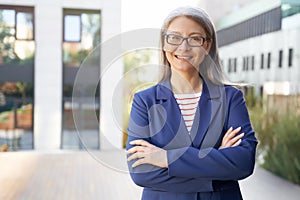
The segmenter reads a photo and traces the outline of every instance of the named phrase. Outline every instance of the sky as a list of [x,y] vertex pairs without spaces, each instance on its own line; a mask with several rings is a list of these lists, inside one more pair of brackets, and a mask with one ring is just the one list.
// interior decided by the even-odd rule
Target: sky
[[199,1],[200,0],[122,0],[122,7],[121,5],[122,13],[122,32],[124,32],[136,29],[145,28],[160,28],[163,21],[170,11],[178,7],[183,6],[197,6]]

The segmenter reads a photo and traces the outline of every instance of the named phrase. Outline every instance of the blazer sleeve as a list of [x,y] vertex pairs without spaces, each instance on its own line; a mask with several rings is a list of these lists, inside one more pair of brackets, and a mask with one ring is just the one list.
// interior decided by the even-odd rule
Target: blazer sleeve
[[[213,190],[212,181],[198,178],[190,177],[189,178],[183,177],[179,177],[173,176],[169,174],[168,169],[161,168],[151,165],[146,164],[133,168],[131,166],[135,160],[128,162],[128,166],[130,174],[132,179],[137,185],[162,191],[187,193],[194,192],[208,192]],[[138,139],[142,139],[147,141],[151,143],[151,138],[149,135],[149,126],[148,115],[147,111],[148,111],[147,105],[140,96],[136,94],[133,101],[132,106],[128,128],[128,138],[127,142],[126,149],[130,149],[132,147],[129,143],[130,141]]]
[[227,108],[227,120],[225,120],[225,124],[224,131],[228,130],[231,126],[235,128],[242,126],[240,133],[245,133],[245,134],[240,145],[233,147],[221,149],[220,150],[215,148],[197,149],[193,147],[189,147],[184,149],[174,149],[167,151],[169,165],[168,166],[168,171],[170,176],[183,177],[191,177],[215,180],[239,180],[245,178],[253,173],[255,161],[255,156],[257,141],[254,135],[254,131],[252,128],[249,117],[247,108],[241,91],[235,89],[229,100],[227,100],[228,105]]

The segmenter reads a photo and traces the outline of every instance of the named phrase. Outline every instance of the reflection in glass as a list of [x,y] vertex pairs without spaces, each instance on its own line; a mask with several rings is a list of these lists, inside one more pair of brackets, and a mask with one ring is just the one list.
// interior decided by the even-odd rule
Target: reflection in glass
[[[2,9],[0,4],[0,87],[0,144],[1,150],[6,150],[10,151],[28,149],[33,149],[33,100],[34,96],[33,87],[33,69],[35,48],[34,39],[33,12],[33,8],[26,7],[26,12],[23,12],[21,7],[16,10],[15,7]],[[5,146],[8,148],[3,148]]]
[[5,9],[0,9],[0,18],[3,23],[7,26],[12,27],[15,25],[15,10]]
[[14,52],[13,49],[13,44],[15,40],[14,36],[15,34],[15,11],[13,10],[0,9],[0,33],[1,31],[0,38],[0,53],[1,51],[0,58],[0,64],[3,63],[8,63],[12,61],[17,57]]
[[33,64],[34,60],[35,44],[35,42],[34,41],[16,40],[14,44],[14,49],[15,53],[19,59],[19,64]]
[[32,13],[24,12],[18,12],[17,15],[17,25],[16,38],[20,40],[32,40],[33,38],[33,18]]
[[98,14],[82,14],[82,42],[83,48],[88,49],[95,48],[100,42],[100,36],[99,38],[100,32],[100,15]]
[[[100,14],[90,14],[82,13],[80,19],[82,20],[77,24],[82,24],[82,26],[79,34],[81,35],[76,39],[80,38],[81,40],[80,42],[74,43],[75,40],[66,40],[66,38],[65,37],[65,42],[63,44],[63,60],[64,66],[75,67],[79,67],[82,62],[89,54],[100,42]],[[94,52],[93,55],[95,55],[94,62],[98,64],[99,66],[99,62],[100,52],[96,55]],[[71,31],[66,27],[63,29],[66,31]],[[75,15],[68,15],[64,17],[73,16],[79,17]],[[63,34],[66,36],[66,33]],[[74,27],[71,29],[75,29]]]
[[80,42],[81,38],[81,17],[78,15],[66,15],[64,18],[64,41],[75,42]]
[[[34,52],[35,47],[33,39],[34,32],[33,29],[33,13],[27,12],[17,12],[14,10],[4,9],[0,9],[0,52],[1,52],[0,57],[0,64],[16,64],[20,65],[25,64],[33,64]],[[15,19],[16,14],[18,19]],[[17,21],[17,24],[14,22]]]
[[[96,86],[92,85],[90,80],[98,79],[100,75],[100,52],[99,48],[96,48],[100,41],[100,13],[91,13],[91,11],[79,13],[77,10],[73,16],[72,10],[67,10],[67,14],[64,18],[64,29],[63,58],[64,71],[63,80],[64,81],[63,88],[63,121],[62,144],[62,149],[80,149],[84,148],[93,149],[99,149],[99,124],[97,120],[94,120],[95,114],[98,120],[99,119],[100,101],[100,87],[98,84],[96,91],[94,92]],[[73,91],[75,78],[80,67],[84,67],[86,70],[87,79],[80,89],[80,97],[76,97],[76,100],[72,99],[72,95]],[[96,93],[92,97],[87,95],[93,92]],[[74,121],[74,114],[77,116]],[[76,24],[77,24],[71,27],[71,24]],[[70,31],[75,35],[71,35]]]
[[[96,114],[99,120],[99,104],[94,105],[93,102],[94,99],[88,98],[81,98],[78,102],[72,102],[72,98],[64,98],[64,106],[63,125],[63,129],[64,129],[62,141],[64,149],[82,149],[86,148],[91,149],[99,149],[99,139],[98,141],[99,133],[99,125],[95,124],[94,115]],[[74,111],[78,115],[74,121]],[[99,98],[95,98],[95,102],[99,102]],[[72,103],[74,104],[72,108]]]
[[31,83],[11,82],[0,82],[0,145],[7,145],[9,151],[16,150],[29,149],[33,148],[33,99],[33,86]]

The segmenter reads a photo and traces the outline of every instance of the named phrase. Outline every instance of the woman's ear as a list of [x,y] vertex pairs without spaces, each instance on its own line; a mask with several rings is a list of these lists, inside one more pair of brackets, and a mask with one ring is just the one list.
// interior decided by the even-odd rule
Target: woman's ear
[[205,50],[205,54],[208,55],[209,54],[212,43],[212,39],[211,39],[207,41],[206,41],[203,46]]

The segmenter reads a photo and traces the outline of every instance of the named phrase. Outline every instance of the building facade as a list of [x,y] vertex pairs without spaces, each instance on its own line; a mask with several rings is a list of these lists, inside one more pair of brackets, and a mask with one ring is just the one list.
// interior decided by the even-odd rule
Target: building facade
[[[113,117],[108,113],[111,109],[111,96],[116,95],[114,89],[122,76],[123,65],[121,60],[115,61],[109,71],[103,73],[106,63],[105,58],[109,52],[101,52],[102,45],[121,32],[121,1],[91,0],[82,1],[78,0],[2,0],[0,6],[0,139],[0,145],[7,145],[9,150],[21,150],[34,149],[41,150],[64,149],[101,149],[112,146],[122,148],[122,134],[115,124]],[[82,67],[88,71],[82,76],[83,82],[77,83],[81,79],[77,77]],[[80,86],[81,87],[75,102],[72,98]],[[114,43],[116,49],[121,49],[121,42]],[[104,141],[115,141],[108,145]],[[101,130],[106,130],[110,135],[102,132]],[[109,82],[103,80],[109,76]],[[102,119],[106,123],[101,123]]]
[[292,0],[267,0],[263,1],[257,1],[249,3],[242,7],[238,10],[224,17],[218,22],[217,31],[220,55],[225,71],[231,81],[247,83],[255,88],[255,93],[260,95],[267,94],[274,94],[287,95],[300,93],[300,43],[298,42],[300,38],[300,2]]

